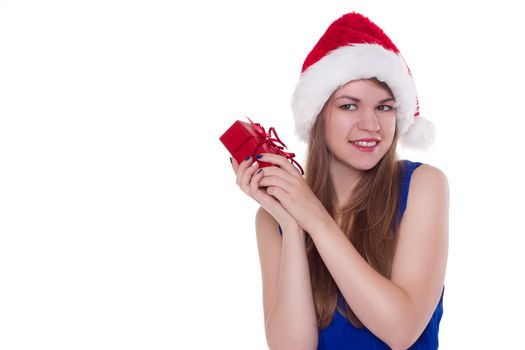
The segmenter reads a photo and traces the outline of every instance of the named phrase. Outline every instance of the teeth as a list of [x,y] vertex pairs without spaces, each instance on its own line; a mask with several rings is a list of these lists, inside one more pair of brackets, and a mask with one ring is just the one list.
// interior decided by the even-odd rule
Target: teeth
[[368,142],[362,141],[356,141],[358,142],[353,142],[353,143],[358,145],[361,146],[368,147],[372,147],[376,145],[378,143],[375,141]]

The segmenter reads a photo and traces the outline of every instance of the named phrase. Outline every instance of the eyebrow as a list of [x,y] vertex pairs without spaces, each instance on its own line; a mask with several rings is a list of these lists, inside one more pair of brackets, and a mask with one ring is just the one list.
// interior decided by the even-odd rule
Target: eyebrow
[[[345,98],[353,100],[357,102],[361,102],[362,101],[354,97],[346,95],[343,95],[338,97],[337,96],[336,100],[341,98]],[[389,98],[379,101],[379,103],[383,103],[391,100],[394,101],[394,98]]]

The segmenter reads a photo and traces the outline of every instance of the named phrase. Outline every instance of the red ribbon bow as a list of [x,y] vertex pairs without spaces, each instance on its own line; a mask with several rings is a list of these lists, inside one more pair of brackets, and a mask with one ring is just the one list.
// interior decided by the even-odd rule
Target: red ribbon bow
[[[258,152],[257,151],[264,143],[268,144],[270,148],[274,150],[274,153],[278,154],[283,156],[289,160],[300,169],[302,175],[304,171],[300,164],[292,157],[296,157],[294,153],[288,152],[283,151],[284,148],[287,148],[285,144],[280,140],[274,128],[271,126],[267,134],[265,130],[259,123],[252,122],[250,118],[246,116],[246,117],[250,122],[259,137],[259,141],[257,146],[251,158],[255,158],[255,156]],[[274,139],[271,135],[273,131]],[[277,143],[282,145],[275,144]]]

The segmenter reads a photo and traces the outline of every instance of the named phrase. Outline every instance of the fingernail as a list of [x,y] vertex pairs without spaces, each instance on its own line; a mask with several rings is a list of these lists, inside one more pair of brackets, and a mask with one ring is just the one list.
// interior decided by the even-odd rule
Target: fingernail
[[255,157],[258,159],[262,158],[264,156],[261,154],[259,154]]
[[232,162],[232,157],[229,157],[230,161],[231,164]]
[[249,160],[251,157],[252,156],[248,156],[245,160]]

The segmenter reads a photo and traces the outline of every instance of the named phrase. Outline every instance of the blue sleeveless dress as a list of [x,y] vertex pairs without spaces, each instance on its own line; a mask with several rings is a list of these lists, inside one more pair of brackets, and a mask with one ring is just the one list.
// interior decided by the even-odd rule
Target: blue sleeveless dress
[[[319,330],[318,337],[318,350],[348,350],[352,349],[367,350],[390,349],[390,347],[372,333],[366,327],[360,328],[356,328],[336,309],[333,319],[328,327]],[[438,349],[439,344],[438,339],[439,326],[443,311],[443,304],[444,286],[443,288],[440,299],[432,316],[427,326],[418,339],[408,350],[429,350]],[[410,179],[413,172],[422,163],[403,160],[401,161],[402,175],[402,198],[398,217],[401,218],[406,208]],[[342,309],[344,309],[344,300],[338,289],[338,302]],[[279,226],[280,235],[282,235],[281,227]]]

